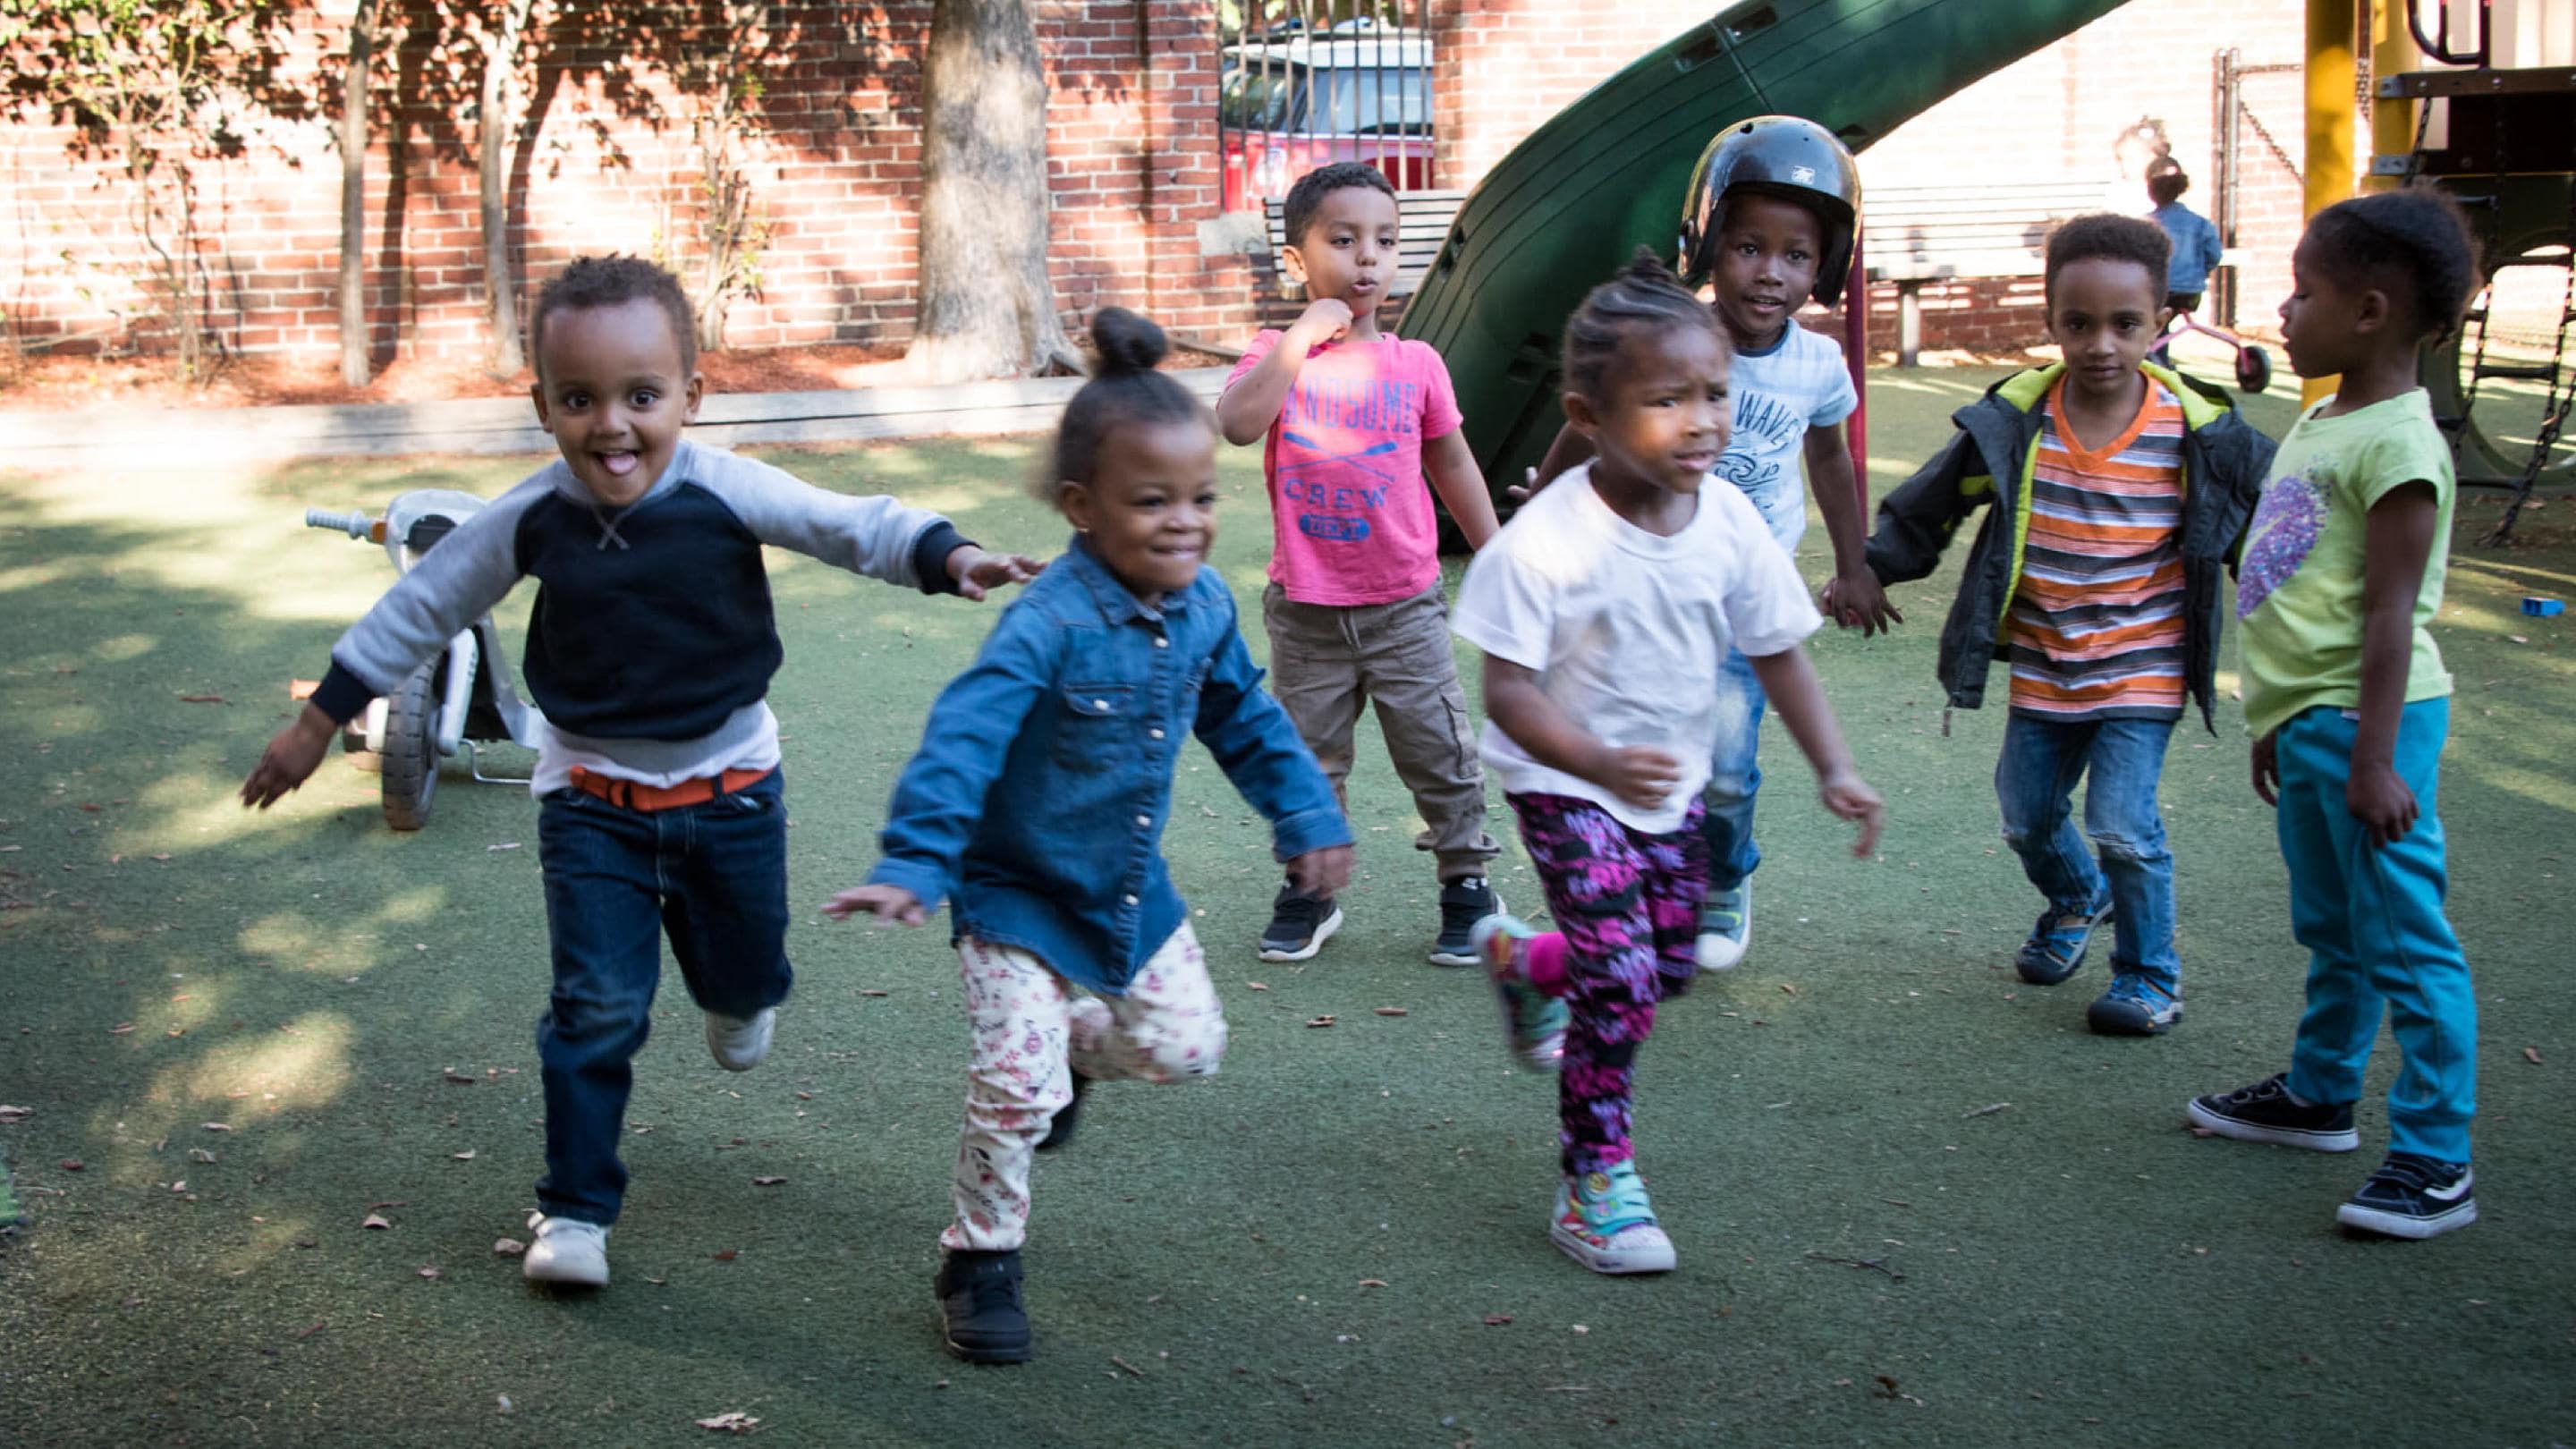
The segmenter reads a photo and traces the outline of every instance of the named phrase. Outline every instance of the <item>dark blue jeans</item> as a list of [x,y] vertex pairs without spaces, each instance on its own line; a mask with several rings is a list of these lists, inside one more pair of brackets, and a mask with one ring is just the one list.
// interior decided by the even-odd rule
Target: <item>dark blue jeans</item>
[[[2169,994],[2180,992],[2173,863],[2158,805],[2159,776],[2176,721],[2125,719],[2065,723],[2015,713],[2010,715],[1995,777],[2004,837],[2055,915],[2090,913],[2107,891],[2114,908],[2113,972],[2140,973]],[[2084,829],[2073,824],[2071,795],[2079,779],[2087,779]],[[2086,836],[2099,854],[2099,867],[2087,847]]]
[[661,972],[661,937],[666,933],[691,996],[702,1009],[745,1018],[785,999],[793,976],[784,952],[786,843],[782,776],[775,771],[749,788],[700,804],[648,813],[622,808],[575,790],[556,791],[541,802],[540,854],[551,939],[553,984],[550,1006],[536,1029],[546,1107],[546,1172],[535,1188],[544,1213],[605,1225],[617,1219],[627,1174],[616,1152],[632,1081],[631,1061],[650,1033],[649,1013]]

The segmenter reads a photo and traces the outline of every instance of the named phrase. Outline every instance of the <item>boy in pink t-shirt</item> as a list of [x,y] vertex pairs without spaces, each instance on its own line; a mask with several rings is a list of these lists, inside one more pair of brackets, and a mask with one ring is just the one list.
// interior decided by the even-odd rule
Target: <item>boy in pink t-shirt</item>
[[[1230,378],[1216,410],[1226,439],[1241,446],[1266,435],[1264,464],[1276,535],[1264,604],[1273,691],[1340,792],[1353,762],[1353,729],[1363,703],[1372,699],[1389,752],[1427,827],[1415,843],[1438,861],[1442,923],[1429,959],[1444,966],[1477,964],[1470,934],[1476,921],[1501,908],[1485,877],[1499,846],[1486,831],[1483,775],[1455,665],[1440,580],[1435,512],[1425,480],[1440,493],[1471,547],[1480,547],[1498,526],[1482,475],[1459,430],[1461,419],[1445,364],[1428,344],[1382,336],[1375,315],[1396,266],[1400,222],[1392,186],[1374,167],[1342,162],[1306,174],[1286,198],[1284,269],[1314,300],[1289,330],[1259,332]],[[1344,919],[1333,898],[1304,896],[1292,884],[1282,887],[1259,953],[1265,961],[1311,958]]]

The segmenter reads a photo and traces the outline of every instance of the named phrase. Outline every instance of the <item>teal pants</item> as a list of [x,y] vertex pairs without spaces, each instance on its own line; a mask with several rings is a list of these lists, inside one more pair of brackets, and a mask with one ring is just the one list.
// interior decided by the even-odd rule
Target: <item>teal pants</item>
[[2375,846],[2347,807],[2346,790],[2357,723],[2335,707],[2311,707],[2281,727],[2275,744],[2279,773],[2278,837],[2289,870],[2294,937],[2311,952],[2304,1013],[2298,1028],[2288,1086],[2302,1099],[2335,1104],[2357,1101],[2385,1006],[2402,1059],[2388,1099],[2392,1149],[2453,1163],[2470,1161],[2470,1123],[2474,1113],[2476,1008],[2467,962],[2443,908],[2447,881],[2444,836],[2437,809],[2438,766],[2447,731],[2448,699],[2431,699],[2404,706],[2395,751],[2396,770],[2418,799],[2419,818],[2407,836],[2392,846]]

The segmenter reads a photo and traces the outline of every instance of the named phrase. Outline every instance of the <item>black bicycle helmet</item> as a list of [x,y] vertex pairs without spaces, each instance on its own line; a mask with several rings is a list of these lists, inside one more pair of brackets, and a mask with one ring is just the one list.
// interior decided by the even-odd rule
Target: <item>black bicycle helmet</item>
[[1686,285],[1697,286],[1714,270],[1714,257],[1705,254],[1722,223],[1725,196],[1738,189],[1773,195],[1814,208],[1824,219],[1826,232],[1813,295],[1819,305],[1836,306],[1846,283],[1860,217],[1861,186],[1852,153],[1831,133],[1812,121],[1785,115],[1765,115],[1742,120],[1721,131],[1705,148],[1692,175],[1681,225],[1677,269]]

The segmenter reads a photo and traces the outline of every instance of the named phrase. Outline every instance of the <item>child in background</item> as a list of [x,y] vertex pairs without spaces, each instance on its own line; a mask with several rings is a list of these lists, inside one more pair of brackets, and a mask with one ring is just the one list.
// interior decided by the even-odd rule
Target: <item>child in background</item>
[[[1259,332],[1228,380],[1216,412],[1226,439],[1241,446],[1266,436],[1264,468],[1277,535],[1262,610],[1271,645],[1272,688],[1340,794],[1354,761],[1353,726],[1371,699],[1392,761],[1427,827],[1415,843],[1436,857],[1441,923],[1428,958],[1439,965],[1472,965],[1471,927],[1500,906],[1486,878],[1499,848],[1487,830],[1483,775],[1472,744],[1440,589],[1437,522],[1424,479],[1439,493],[1472,549],[1497,527],[1484,479],[1459,429],[1461,420],[1445,365],[1430,345],[1381,335],[1376,312],[1397,267],[1400,216],[1386,176],[1364,163],[1336,163],[1301,176],[1286,199],[1283,269],[1313,294],[1308,308],[1286,332]],[[1292,882],[1280,892],[1259,949],[1264,961],[1308,960],[1344,921],[1335,899],[1304,892]]]
[[834,897],[825,912],[919,925],[947,899],[961,960],[974,1053],[943,1262],[935,1281],[950,1349],[971,1362],[1026,1361],[1032,1336],[1020,1291],[1032,1152],[1067,1140],[1085,1082],[1103,1077],[1169,1082],[1212,1075],[1226,1047],[1226,1025],[1203,956],[1159,852],[1183,739],[1193,733],[1274,829],[1275,852],[1300,890],[1326,898],[1349,878],[1351,837],[1328,782],[1261,681],[1238,633],[1231,590],[1207,561],[1216,530],[1214,420],[1186,390],[1153,367],[1167,349],[1158,327],[1115,307],[1094,319],[1099,368],[1066,409],[1042,493],[1075,527],[1074,543],[1000,620],[972,665],[943,691],[893,796],[880,860],[867,884]]
[[1507,915],[1480,922],[1475,939],[1493,974],[1513,1049],[1529,1065],[1553,1066],[1561,1038],[1561,1181],[1551,1216],[1551,1240],[1596,1273],[1668,1271],[1675,1258],[1634,1165],[1629,1129],[1633,1063],[1663,996],[1680,991],[1695,968],[1694,929],[1708,874],[1700,794],[1717,741],[1709,703],[1728,649],[1742,650],[1819,776],[1826,808],[1861,825],[1857,854],[1868,855],[1878,836],[1881,802],[1857,774],[1799,643],[1821,623],[1792,564],[1742,491],[1702,487],[1728,440],[1728,339],[1718,319],[1645,252],[1616,279],[1593,290],[1568,324],[1562,350],[1566,411],[1594,456],[1526,505],[1469,568],[1458,605],[1458,633],[1484,652],[1485,755],[1500,775],[1562,935],[1538,936]]
[[609,1281],[605,1245],[627,1178],[615,1150],[660,971],[659,935],[667,935],[719,1066],[746,1071],[764,1059],[793,976],[784,951],[786,842],[778,728],[764,693],[782,658],[761,551],[771,543],[886,581],[981,599],[986,589],[1035,576],[1035,561],[985,554],[939,517],[882,497],[850,497],[814,488],[773,467],[682,439],[702,397],[690,304],[671,274],[639,259],[580,258],[540,289],[531,321],[535,412],[563,455],[440,540],[335,646],[327,675],[296,721],[274,738],[240,795],[263,810],[310,777],[342,723],[398,684],[528,575],[540,581],[524,661],[525,683],[545,716],[534,780],[555,986],[537,1031],[546,1108],[546,1173],[535,1188],[543,1215],[521,1264],[527,1279],[596,1287]]
[[[1992,659],[2009,659],[2009,717],[1995,775],[2004,836],[2047,905],[2014,961],[2023,981],[2053,986],[2081,968],[2092,933],[2107,920],[2116,928],[2110,987],[2086,1012],[2095,1032],[2154,1036],[2168,1030],[2182,1012],[2173,871],[2157,794],[2165,753],[2189,695],[2211,732],[2215,657],[2223,625],[2221,579],[2250,515],[2272,444],[2236,415],[2224,394],[2143,360],[2163,328],[2168,241],[2145,219],[2102,214],[2070,219],[2049,238],[2043,271],[2049,330],[2065,361],[2008,377],[1955,417],[1960,430],[1943,452],[1882,502],[1867,561],[1883,583],[1929,575],[1967,514],[1990,503],[1940,640],[1938,674],[1954,707],[1980,707]],[[2072,790],[2087,776],[2084,831],[2072,819]]]
[[2179,198],[2188,191],[2190,182],[2183,168],[2169,157],[2159,157],[2147,166],[2146,185],[2154,207],[2150,218],[2166,233],[2172,248],[2165,283],[2165,308],[2177,313],[2190,313],[2198,310],[2211,273],[2221,263],[2222,249],[2218,232],[2209,220],[2180,203]]
[[[1860,183],[1850,152],[1828,130],[1796,117],[1764,116],[1737,123],[1712,140],[1694,173],[1679,265],[1685,285],[1707,284],[1733,350],[1731,439],[1714,471],[1753,502],[1772,537],[1792,556],[1807,524],[1800,460],[1833,544],[1841,620],[1872,634],[1901,615],[1887,602],[1863,558],[1864,522],[1843,425],[1859,402],[1838,344],[1797,324],[1793,314],[1811,299],[1830,308],[1843,296],[1858,222]],[[1711,883],[1695,944],[1700,965],[1709,969],[1733,968],[1750,948],[1750,877],[1761,861],[1753,834],[1764,689],[1746,654],[1736,649],[1725,660],[1717,700],[1721,722],[1705,798]],[[1535,488],[1593,453],[1586,434],[1569,424],[1531,478]]]
[[2237,606],[2254,791],[2277,810],[2277,834],[2289,870],[2293,934],[2312,954],[2289,1070],[2235,1092],[2198,1097],[2186,1109],[2192,1125],[2229,1137],[2340,1153],[2358,1147],[2354,1109],[2385,1004],[2401,1058],[2388,1098],[2390,1153],[2337,1213],[2344,1226],[2404,1238],[2427,1238],[2476,1221],[2469,1133],[2474,1112],[2476,1009],[2469,969],[2443,906],[2447,858],[2436,798],[2452,683],[2427,628],[2441,606],[2455,483],[2450,449],[2417,382],[2418,350],[2453,329],[2477,286],[2475,244],[2457,202],[2423,187],[2341,202],[2312,220],[2293,257],[2293,294],[2280,308],[2288,360],[2301,377],[2340,375],[2337,392],[2306,411],[2280,446],[2249,537]]

